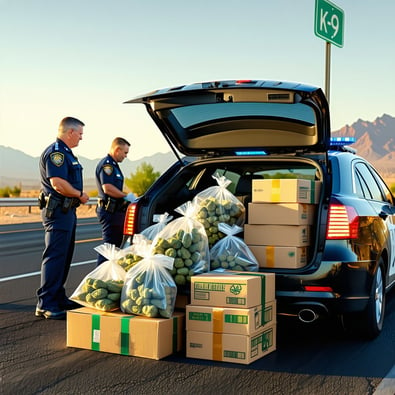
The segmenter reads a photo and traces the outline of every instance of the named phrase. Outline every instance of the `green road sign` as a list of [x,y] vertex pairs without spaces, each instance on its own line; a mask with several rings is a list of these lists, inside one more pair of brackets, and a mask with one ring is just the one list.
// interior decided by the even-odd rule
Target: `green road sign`
[[334,4],[327,0],[315,0],[315,35],[339,47],[343,47],[343,39],[344,17],[344,11]]

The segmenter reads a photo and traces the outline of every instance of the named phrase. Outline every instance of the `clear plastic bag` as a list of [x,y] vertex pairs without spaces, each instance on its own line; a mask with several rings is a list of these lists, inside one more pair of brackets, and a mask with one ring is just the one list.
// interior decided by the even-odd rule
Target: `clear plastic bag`
[[207,235],[210,248],[219,240],[224,237],[224,234],[219,231],[218,224],[222,222],[231,225],[235,224],[241,226],[244,224],[245,218],[245,207],[226,187],[232,182],[219,174],[211,176],[217,181],[218,185],[207,188],[195,196],[192,202],[196,207],[196,219],[203,224]]
[[249,248],[242,239],[234,235],[241,232],[244,229],[236,225],[230,226],[221,222],[218,226],[220,231],[227,236],[217,242],[210,250],[210,260],[211,270],[215,270],[221,268],[236,271],[259,271],[259,263]]
[[209,268],[209,251],[207,235],[203,226],[200,222],[195,219],[194,206],[192,202],[188,201],[174,210],[183,215],[167,224],[165,228],[156,236],[152,243],[152,253],[166,255],[174,258],[174,267],[170,272],[179,288],[180,287],[189,285],[191,276],[207,272]]
[[176,285],[170,273],[171,268],[173,267],[174,259],[163,255],[150,255],[142,259],[139,264],[130,269],[126,275],[125,284],[122,290],[121,301],[121,310],[125,313],[155,317],[169,318],[173,315],[177,291]]
[[147,251],[149,251],[151,247],[151,241],[141,234],[137,234],[133,236],[133,244],[127,248],[123,250],[125,254],[117,260],[117,263],[127,272],[134,266],[142,260],[143,256],[147,255]]
[[126,274],[125,270],[117,263],[118,259],[126,252],[108,243],[104,243],[94,249],[103,256],[108,259],[88,274],[84,278],[71,296],[70,299],[84,306],[94,308],[103,311],[111,311],[119,309],[120,305],[120,297]]
[[147,238],[147,239],[153,241],[156,236],[167,224],[169,222],[173,219],[173,216],[169,215],[166,211],[164,214],[155,214],[153,217],[153,222],[157,222],[156,223],[148,227],[143,231],[140,233]]

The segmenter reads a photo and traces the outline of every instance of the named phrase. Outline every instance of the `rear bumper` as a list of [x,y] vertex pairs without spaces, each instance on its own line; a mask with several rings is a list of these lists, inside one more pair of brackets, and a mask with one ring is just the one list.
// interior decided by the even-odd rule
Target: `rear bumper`
[[[329,315],[363,311],[366,307],[371,293],[371,289],[373,281],[374,265],[374,261],[346,262],[323,261],[317,270],[309,273],[288,274],[276,273],[276,288],[277,310],[279,315],[297,315],[301,309],[311,309],[315,311],[320,315],[324,314]],[[321,291],[317,292],[305,290],[305,286],[309,286],[330,287],[330,291]]]
[[301,293],[289,293],[278,291],[280,292],[276,292],[277,304],[277,312],[279,315],[294,316],[298,316],[302,310],[308,309],[314,311],[318,316],[333,315],[355,312],[360,312],[366,309],[369,298],[369,296],[351,297],[342,298],[331,295],[324,297],[311,292]]

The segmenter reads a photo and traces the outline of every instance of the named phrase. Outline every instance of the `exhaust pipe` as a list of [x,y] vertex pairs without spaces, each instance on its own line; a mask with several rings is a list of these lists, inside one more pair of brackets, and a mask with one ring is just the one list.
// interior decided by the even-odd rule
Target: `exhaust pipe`
[[306,323],[311,323],[318,319],[319,317],[319,316],[314,310],[306,308],[307,309],[303,309],[298,312],[298,317],[301,322]]

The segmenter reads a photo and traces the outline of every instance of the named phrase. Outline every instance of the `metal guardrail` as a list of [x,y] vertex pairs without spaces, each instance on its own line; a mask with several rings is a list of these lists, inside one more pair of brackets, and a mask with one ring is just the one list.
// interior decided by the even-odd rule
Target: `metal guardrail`
[[[36,198],[0,198],[0,207],[29,207],[29,213],[31,208],[32,207],[38,206],[38,199]],[[89,201],[85,204],[88,205],[96,205],[99,198],[95,197],[90,197]]]

